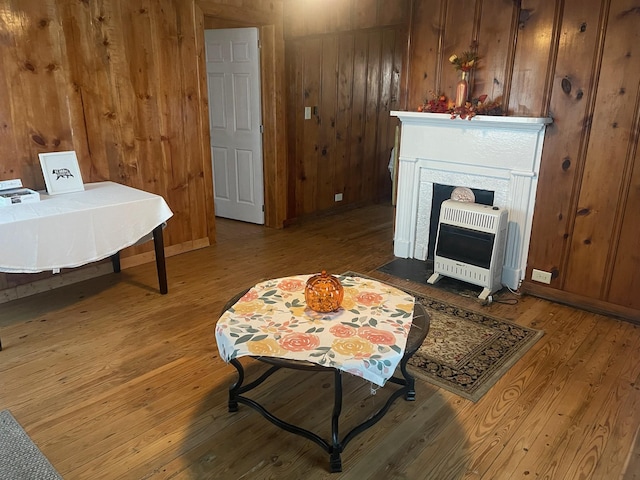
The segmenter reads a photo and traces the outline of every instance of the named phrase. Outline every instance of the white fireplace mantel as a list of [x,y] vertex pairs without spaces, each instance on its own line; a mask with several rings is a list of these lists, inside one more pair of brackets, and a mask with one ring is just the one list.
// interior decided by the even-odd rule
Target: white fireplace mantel
[[503,268],[502,283],[514,289],[518,288],[525,275],[540,163],[546,125],[552,122],[551,118],[496,116],[476,116],[472,120],[453,118],[448,114],[394,111],[390,113],[402,121],[397,191],[397,201],[394,244],[394,254],[398,257],[426,260],[429,241],[430,220],[434,183],[494,191],[494,204],[507,209],[509,214],[506,255]]

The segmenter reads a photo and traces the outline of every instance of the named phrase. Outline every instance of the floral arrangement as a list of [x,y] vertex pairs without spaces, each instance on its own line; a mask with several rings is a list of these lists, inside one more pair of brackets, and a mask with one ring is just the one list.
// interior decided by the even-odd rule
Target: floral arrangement
[[449,62],[459,71],[463,72],[463,80],[457,84],[455,98],[449,98],[443,93],[437,94],[430,92],[432,98],[425,101],[422,105],[418,106],[418,112],[439,113],[449,113],[452,119],[458,118],[471,120],[475,115],[502,115],[503,111],[499,100],[487,101],[488,96],[484,94],[469,101],[467,99],[467,91],[468,85],[466,81],[466,74],[476,67],[479,57],[472,50],[465,51],[459,56],[454,54],[449,57]]
[[449,63],[453,64],[456,69],[465,72],[469,72],[475,65],[479,58],[474,52],[470,51],[465,51],[459,56],[454,54],[449,57]]
[[463,106],[455,107],[455,100],[449,99],[445,94],[436,95],[432,94],[432,98],[426,101],[418,107],[418,112],[439,113],[449,113],[452,119],[458,118],[471,120],[475,115],[502,115],[503,113],[500,102],[496,100],[492,101],[487,101],[488,96],[484,94],[467,102]]

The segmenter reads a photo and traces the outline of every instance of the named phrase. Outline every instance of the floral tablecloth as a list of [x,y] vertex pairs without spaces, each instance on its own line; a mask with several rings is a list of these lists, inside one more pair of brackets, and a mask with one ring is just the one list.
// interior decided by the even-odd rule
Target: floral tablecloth
[[337,368],[370,381],[381,386],[390,378],[403,355],[413,316],[414,298],[405,292],[375,280],[358,277],[338,276],[344,288],[344,297],[341,308],[337,311],[326,314],[314,312],[306,306],[304,292],[306,282],[311,275],[300,275],[264,281],[252,288],[218,320],[215,331],[218,348],[222,358],[226,361],[243,356],[264,356],[309,361],[324,366]]

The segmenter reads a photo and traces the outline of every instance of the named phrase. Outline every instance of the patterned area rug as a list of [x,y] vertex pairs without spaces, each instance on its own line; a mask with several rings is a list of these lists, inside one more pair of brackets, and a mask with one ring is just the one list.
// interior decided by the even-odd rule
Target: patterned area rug
[[0,479],[23,480],[62,480],[62,478],[14,418],[8,410],[2,410],[0,414]]
[[431,318],[430,330],[423,344],[409,362],[413,374],[474,402],[481,398],[497,381],[512,366],[543,336],[544,332],[515,324],[511,322],[468,310],[428,298],[418,293],[409,291],[427,310]]
[[[430,316],[430,330],[423,344],[409,361],[410,370],[414,375],[463,397],[476,402],[496,383],[498,379],[516,363],[543,335],[543,331],[521,326],[509,321],[500,319],[432,299],[420,293],[395,285],[414,296],[426,309]],[[366,276],[353,272],[347,272],[348,275]]]

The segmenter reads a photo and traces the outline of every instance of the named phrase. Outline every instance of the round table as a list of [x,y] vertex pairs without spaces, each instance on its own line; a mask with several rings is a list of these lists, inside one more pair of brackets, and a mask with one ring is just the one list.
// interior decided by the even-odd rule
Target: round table
[[[251,358],[270,365],[269,369],[252,382],[244,385],[245,375],[241,362],[235,357],[228,362],[235,367],[238,373],[238,379],[229,389],[228,409],[231,413],[237,411],[239,402],[254,409],[278,427],[313,441],[330,454],[330,472],[342,472],[341,454],[350,440],[382,419],[394,401],[403,395],[406,401],[415,401],[415,378],[406,370],[407,362],[422,344],[428,333],[430,325],[430,318],[425,309],[420,303],[415,303],[412,324],[407,339],[405,350],[399,365],[402,376],[392,376],[386,381],[402,387],[392,392],[385,403],[372,417],[358,425],[341,438],[339,434],[339,418],[341,413],[343,396],[342,391],[342,371],[336,368],[319,365],[311,362],[272,357],[260,357],[252,356]],[[243,395],[245,393],[260,385],[274,373],[283,368],[311,371],[332,372],[334,377],[334,405],[331,421],[332,429],[331,442],[327,441],[313,432],[287,422],[275,416],[257,402]],[[238,302],[250,289],[246,289],[233,297],[223,306],[222,314]]]

